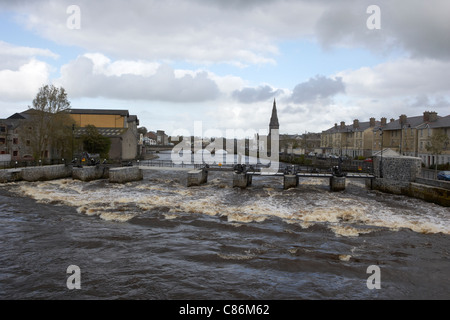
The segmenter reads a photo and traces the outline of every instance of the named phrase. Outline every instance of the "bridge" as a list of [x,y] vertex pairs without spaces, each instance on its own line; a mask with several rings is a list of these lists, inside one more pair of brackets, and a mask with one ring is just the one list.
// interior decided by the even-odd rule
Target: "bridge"
[[172,145],[146,145],[146,147],[145,147],[147,152],[150,151],[169,151],[173,149],[175,147]]

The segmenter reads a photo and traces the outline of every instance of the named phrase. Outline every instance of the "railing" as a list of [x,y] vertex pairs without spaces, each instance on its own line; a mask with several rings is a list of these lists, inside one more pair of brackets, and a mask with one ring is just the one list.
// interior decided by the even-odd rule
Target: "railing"
[[194,169],[201,168],[205,165],[201,164],[195,163],[186,163],[176,164],[170,160],[141,160],[139,163],[140,166],[158,167],[177,168],[192,168]]
[[435,170],[433,169],[426,169],[422,168],[421,173],[422,178],[427,179],[433,180],[437,180],[437,175]]
[[34,161],[36,160],[24,161],[1,161],[0,164],[0,169],[4,169],[19,168],[37,166],[48,165],[67,164],[71,162],[69,160],[57,159],[46,159],[48,160]]

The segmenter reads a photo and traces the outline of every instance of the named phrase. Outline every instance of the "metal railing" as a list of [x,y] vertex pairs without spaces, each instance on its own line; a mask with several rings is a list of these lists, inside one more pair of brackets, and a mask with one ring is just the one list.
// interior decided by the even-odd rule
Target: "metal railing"
[[428,169],[422,168],[421,173],[421,177],[425,179],[436,180],[437,180],[437,175],[435,170],[433,169]]
[[70,162],[69,160],[59,159],[48,159],[46,160],[42,160],[18,161],[12,160],[14,161],[0,161],[0,169],[8,169],[21,168],[28,167],[41,166],[50,165],[65,164],[69,164]]

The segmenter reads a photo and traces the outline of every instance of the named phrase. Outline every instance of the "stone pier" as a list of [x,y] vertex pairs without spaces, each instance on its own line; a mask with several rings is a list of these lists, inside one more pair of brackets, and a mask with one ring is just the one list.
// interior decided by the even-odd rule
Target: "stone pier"
[[67,166],[63,164],[61,165],[54,165],[48,166],[32,167],[22,168],[21,174],[21,178],[26,181],[30,182],[39,181],[46,181],[59,179],[68,178],[72,176],[72,166]]
[[109,171],[109,182],[112,183],[124,183],[143,180],[143,175],[142,170],[137,167],[123,167],[119,168],[111,168]]
[[192,170],[188,172],[187,181],[187,187],[195,186],[199,186],[207,182],[208,173],[207,171],[202,169],[197,169],[199,170]]
[[295,188],[298,186],[299,182],[299,177],[296,175],[284,175],[284,189]]
[[344,191],[346,186],[346,178],[344,177],[340,177],[334,176],[330,178],[330,191],[336,192],[339,191]]
[[98,166],[81,167],[83,168],[75,167],[73,168],[72,177],[74,179],[84,181],[86,182],[95,180],[100,179],[108,179],[109,177],[109,167],[108,167],[101,165],[96,165]]
[[252,184],[252,175],[241,173],[234,172],[233,175],[233,187],[246,188]]
[[5,170],[0,170],[0,183],[3,183],[14,182],[22,180],[22,169],[3,169]]

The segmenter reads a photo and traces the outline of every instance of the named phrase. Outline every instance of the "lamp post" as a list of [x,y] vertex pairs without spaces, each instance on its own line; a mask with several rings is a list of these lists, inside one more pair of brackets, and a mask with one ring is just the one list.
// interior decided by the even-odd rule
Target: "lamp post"
[[381,152],[380,167],[380,171],[379,169],[380,174],[380,178],[383,178],[383,170],[382,172],[383,165],[383,161],[382,163],[383,157],[383,130],[381,127],[379,128],[381,139]]
[[71,154],[72,152],[71,157],[73,161],[74,158],[74,136],[75,124],[73,124],[72,127],[72,150]]

